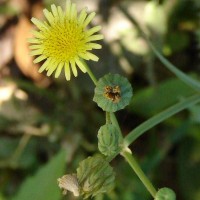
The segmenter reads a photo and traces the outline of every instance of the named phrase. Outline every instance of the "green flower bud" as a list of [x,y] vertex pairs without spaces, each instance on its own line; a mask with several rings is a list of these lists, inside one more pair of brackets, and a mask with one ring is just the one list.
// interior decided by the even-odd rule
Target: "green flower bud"
[[91,196],[93,197],[98,194],[106,192],[112,189],[114,185],[114,181],[115,177],[114,174],[113,169],[105,159],[103,156],[97,155],[98,156],[89,157],[81,162],[78,169],[77,170],[77,176],[80,188],[80,193],[83,197],[85,199]]
[[164,187],[166,188],[163,188],[159,189],[157,193],[156,192],[155,200],[176,200],[176,195],[174,191],[172,189],[168,188]]
[[98,105],[100,107],[105,111],[110,112],[115,112],[123,108],[128,105],[131,99],[133,94],[131,85],[126,78],[123,77],[117,74],[108,74],[98,80],[95,90],[95,94],[93,99]]
[[106,124],[99,129],[98,134],[98,147],[100,152],[106,156],[111,156],[115,154],[119,149],[119,133],[117,129],[114,125],[110,124]]

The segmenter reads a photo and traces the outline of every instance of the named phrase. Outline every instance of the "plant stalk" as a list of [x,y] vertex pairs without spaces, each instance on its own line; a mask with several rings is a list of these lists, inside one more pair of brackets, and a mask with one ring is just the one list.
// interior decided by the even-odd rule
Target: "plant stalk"
[[97,85],[97,80],[95,76],[92,72],[87,64],[87,63],[82,60],[82,62],[84,65],[86,69],[88,74],[92,80],[95,85]]
[[140,136],[150,129],[156,125],[172,116],[181,111],[199,102],[200,102],[200,93],[198,93],[194,95],[189,97],[182,101],[170,107],[156,115],[147,120],[138,126],[129,133],[124,139],[124,145],[128,147],[132,142],[133,142]]
[[156,190],[150,181],[147,177],[142,170],[134,157],[131,152],[130,152],[126,150],[121,154],[129,164],[134,171],[137,175],[148,191],[149,191],[153,198],[155,198],[155,196],[157,192]]

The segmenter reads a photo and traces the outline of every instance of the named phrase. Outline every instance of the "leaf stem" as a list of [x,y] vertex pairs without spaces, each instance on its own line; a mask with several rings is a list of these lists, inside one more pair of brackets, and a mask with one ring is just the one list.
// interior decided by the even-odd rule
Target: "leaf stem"
[[197,103],[200,102],[200,93],[194,95],[189,97],[182,101],[170,107],[156,115],[152,117],[138,126],[129,133],[124,139],[124,145],[127,146],[128,146],[137,139],[137,138],[156,125],[170,117],[184,109]]
[[163,63],[164,66],[173,73],[181,80],[186,84],[195,90],[200,91],[200,82],[198,81],[197,81],[184,73],[171,63],[163,56],[162,55],[155,47],[148,38],[147,41],[150,47],[159,60]]
[[153,198],[155,198],[155,196],[157,192],[156,190],[150,181],[144,173],[137,162],[130,150],[126,150],[121,154],[129,164],[134,171],[142,182],[148,191],[149,191]]

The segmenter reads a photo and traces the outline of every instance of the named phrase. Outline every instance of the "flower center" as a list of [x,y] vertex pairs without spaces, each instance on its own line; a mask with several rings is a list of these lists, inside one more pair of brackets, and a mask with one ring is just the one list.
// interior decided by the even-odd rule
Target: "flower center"
[[50,26],[48,31],[44,33],[45,37],[43,41],[43,46],[44,50],[43,54],[47,56],[47,57],[51,57],[56,59],[62,62],[68,61],[75,58],[79,53],[85,53],[86,51],[86,46],[84,30],[79,26],[78,25],[76,21],[67,21],[67,20],[63,22],[57,21],[54,26]]
[[110,86],[105,86],[104,89],[104,96],[108,99],[114,102],[114,103],[118,103],[120,101],[121,95],[121,91],[119,86],[112,86],[114,87]]

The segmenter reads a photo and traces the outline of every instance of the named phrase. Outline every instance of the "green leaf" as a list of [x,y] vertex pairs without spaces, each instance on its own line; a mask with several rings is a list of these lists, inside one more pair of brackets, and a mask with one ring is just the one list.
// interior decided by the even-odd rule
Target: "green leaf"
[[16,196],[10,200],[60,200],[61,198],[61,192],[57,184],[57,179],[61,176],[63,175],[65,170],[66,152],[62,150],[45,165],[45,166],[38,170],[38,171],[34,176],[30,177],[22,184],[20,189]]

